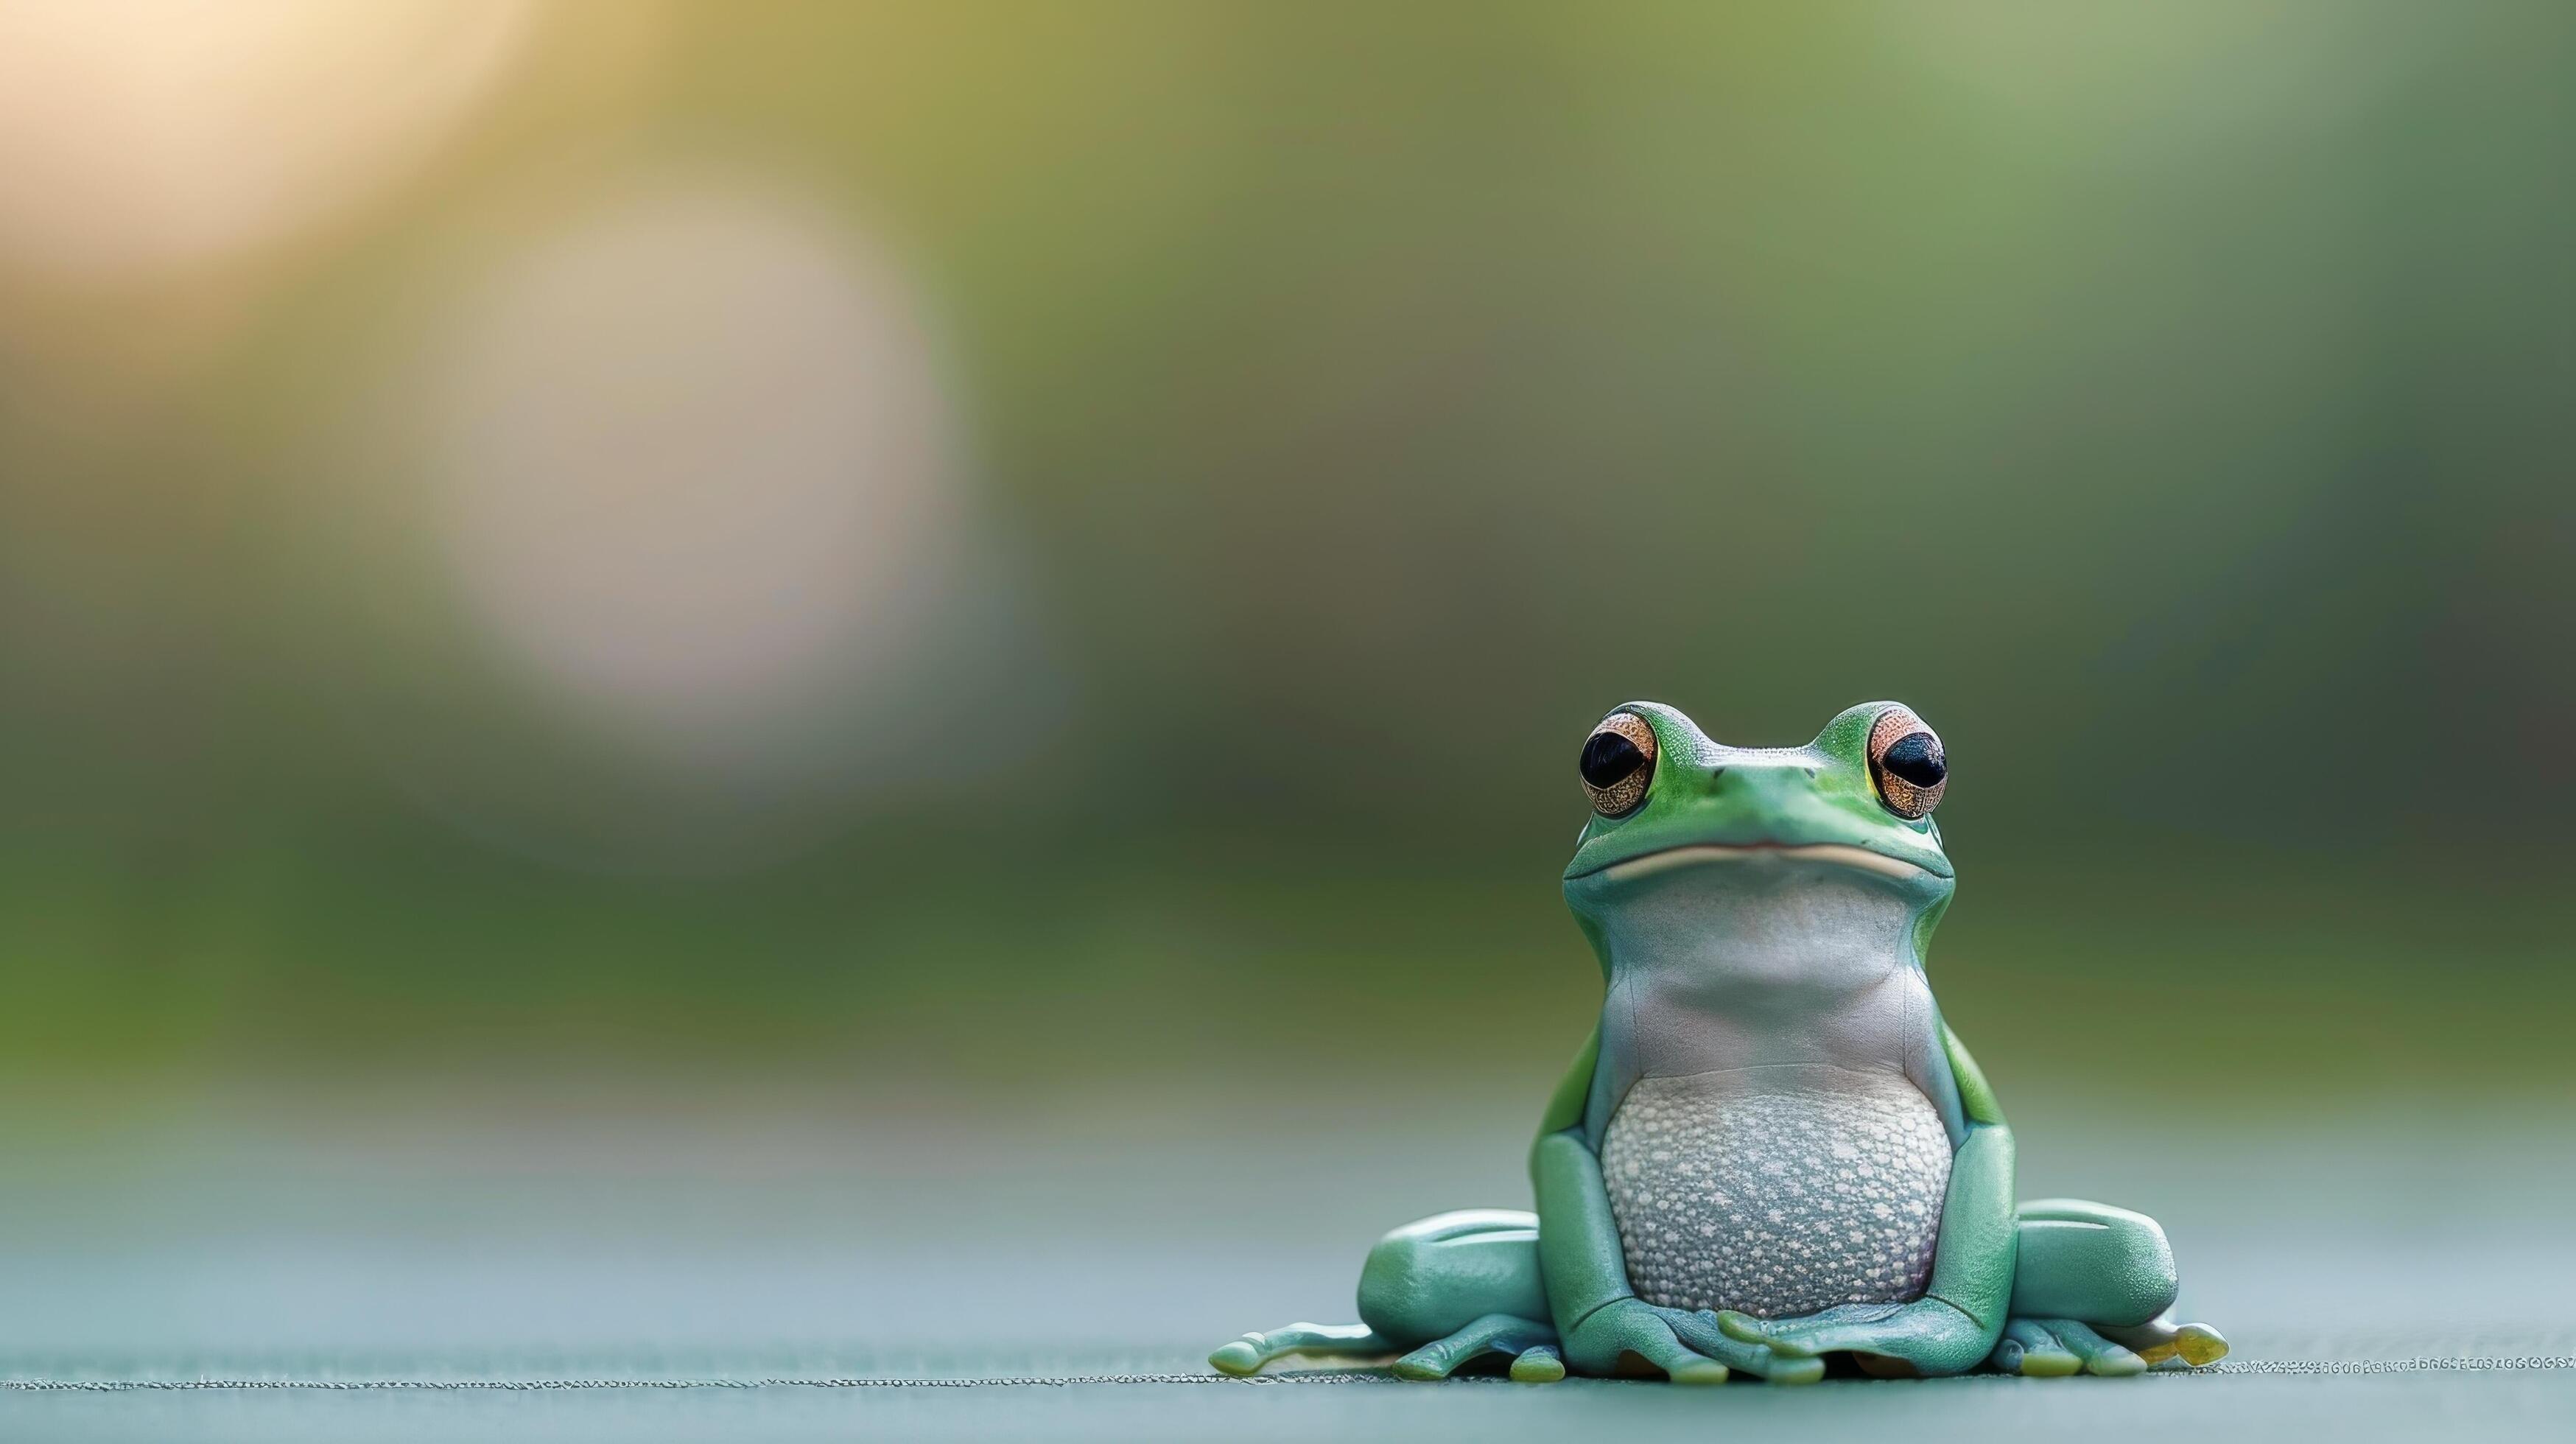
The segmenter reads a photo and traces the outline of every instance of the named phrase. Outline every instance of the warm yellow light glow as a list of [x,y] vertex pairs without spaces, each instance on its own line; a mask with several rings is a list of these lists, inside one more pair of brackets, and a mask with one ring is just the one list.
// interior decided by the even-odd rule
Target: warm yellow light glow
[[0,268],[108,283],[239,254],[327,216],[409,171],[451,133],[519,51],[531,27],[530,0],[34,0],[0,5]]

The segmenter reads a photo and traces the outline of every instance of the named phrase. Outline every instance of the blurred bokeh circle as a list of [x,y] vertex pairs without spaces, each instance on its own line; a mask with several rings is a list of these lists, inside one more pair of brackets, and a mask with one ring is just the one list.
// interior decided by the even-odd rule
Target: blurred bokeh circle
[[721,187],[678,187],[627,198],[506,260],[464,305],[437,393],[421,398],[432,420],[435,533],[461,600],[526,675],[600,728],[704,766],[757,766],[769,732],[855,673],[881,668],[911,640],[958,545],[950,418],[904,281],[853,234],[830,232],[786,202]]
[[904,764],[928,730],[972,767],[971,731],[922,699],[1024,680],[1013,582],[967,499],[958,420],[924,297],[887,249],[856,223],[781,181],[716,170],[634,180],[470,264],[404,359],[371,448],[411,480],[392,520],[416,568],[398,605],[444,616],[460,685],[425,708],[406,703],[435,657],[397,644],[362,715],[370,734],[429,805],[517,849],[610,866],[726,866],[767,859],[827,833],[853,799],[909,783]]

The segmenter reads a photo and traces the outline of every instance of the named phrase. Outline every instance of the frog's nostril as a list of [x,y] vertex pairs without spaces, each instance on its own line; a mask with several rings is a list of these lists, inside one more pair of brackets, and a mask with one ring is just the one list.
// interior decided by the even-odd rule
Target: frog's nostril
[[1801,769],[1806,779],[1813,780],[1819,776],[1819,768],[1812,766],[1805,766]]

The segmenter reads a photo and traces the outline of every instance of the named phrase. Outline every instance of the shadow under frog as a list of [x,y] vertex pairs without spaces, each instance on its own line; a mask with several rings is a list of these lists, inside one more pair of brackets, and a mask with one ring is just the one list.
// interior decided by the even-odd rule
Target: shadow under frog
[[1355,1325],[1299,1325],[1246,1335],[1210,1356],[1219,1371],[1249,1375],[1282,1356],[1387,1357],[1403,1378],[1440,1380],[1471,1361],[1500,1356],[1516,1380],[1659,1372],[1677,1382],[1719,1382],[1735,1370],[1785,1383],[1820,1378],[1826,1354],[1848,1354],[1870,1373],[1939,1375],[1986,1366],[2027,1376],[2114,1375],[2215,1362],[2227,1349],[2217,1331],[2171,1317],[2178,1282],[2167,1238],[2151,1218],[2093,1202],[2014,1202],[2014,1143],[1991,1090],[1934,1003],[1922,958],[1955,884],[1932,814],[1947,784],[1939,739],[1901,703],[1847,709],[1804,748],[1750,749],[1719,745],[1672,707],[1631,702],[1608,715],[1585,742],[1579,769],[1595,808],[1563,877],[1564,896],[1604,970],[1599,1023],[1551,1100],[1530,1158],[1537,1211],[1474,1210],[1434,1216],[1393,1231],[1366,1258]]

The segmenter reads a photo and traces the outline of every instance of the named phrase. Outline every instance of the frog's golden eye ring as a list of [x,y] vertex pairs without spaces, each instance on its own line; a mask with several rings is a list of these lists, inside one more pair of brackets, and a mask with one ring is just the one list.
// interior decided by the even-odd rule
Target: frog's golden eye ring
[[1604,817],[1619,818],[1636,810],[1644,800],[1655,769],[1657,742],[1651,725],[1632,713],[1616,712],[1602,720],[1587,739],[1579,759],[1579,773],[1595,810]]
[[1946,787],[1947,771],[1945,753],[1937,736],[1909,710],[1898,706],[1882,713],[1873,723],[1867,749],[1872,779],[1881,801],[1890,811],[1910,820],[1928,816],[1940,801]]

